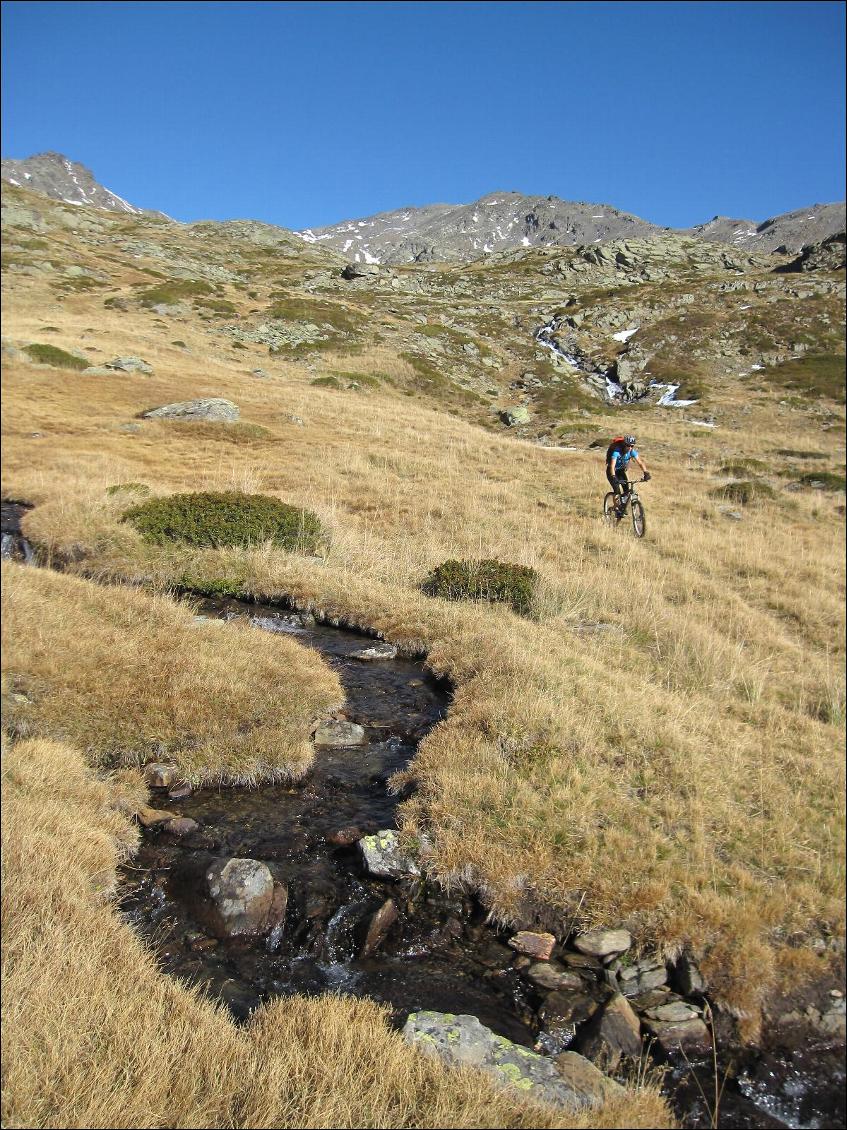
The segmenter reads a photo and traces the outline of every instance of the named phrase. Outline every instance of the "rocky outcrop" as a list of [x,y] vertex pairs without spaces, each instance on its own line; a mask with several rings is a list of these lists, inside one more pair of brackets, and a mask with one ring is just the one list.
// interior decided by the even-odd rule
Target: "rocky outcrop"
[[204,421],[237,422],[240,416],[240,409],[231,401],[221,398],[204,398],[195,400],[173,403],[147,411],[142,414],[144,418],[159,419],[171,419],[185,421]]
[[777,268],[775,273],[788,273],[844,270],[847,265],[847,235],[843,231],[832,235],[823,241],[804,246],[799,256],[791,262]]

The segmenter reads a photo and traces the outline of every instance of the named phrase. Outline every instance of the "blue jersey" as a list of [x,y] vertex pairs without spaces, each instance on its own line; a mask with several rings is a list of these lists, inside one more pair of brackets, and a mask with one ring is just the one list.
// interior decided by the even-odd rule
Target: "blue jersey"
[[623,452],[617,450],[613,451],[610,456],[612,473],[614,474],[620,471],[625,471],[631,459],[638,458],[638,450],[634,448]]

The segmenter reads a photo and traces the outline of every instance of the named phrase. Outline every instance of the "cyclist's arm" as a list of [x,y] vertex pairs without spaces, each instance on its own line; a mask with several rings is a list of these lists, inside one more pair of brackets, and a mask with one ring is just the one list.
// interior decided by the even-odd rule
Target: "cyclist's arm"
[[638,457],[633,457],[633,461],[640,469],[643,475],[648,473],[646,466]]

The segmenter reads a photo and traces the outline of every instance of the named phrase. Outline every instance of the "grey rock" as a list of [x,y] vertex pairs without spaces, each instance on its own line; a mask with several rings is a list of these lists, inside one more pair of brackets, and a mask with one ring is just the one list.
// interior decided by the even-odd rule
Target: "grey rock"
[[382,830],[372,835],[363,837],[357,844],[367,870],[371,874],[394,879],[420,875],[420,869],[416,861],[401,849],[398,833],[393,830]]
[[699,1055],[708,1053],[712,1047],[709,1030],[703,1020],[698,1017],[680,1022],[668,1022],[650,1019],[646,1023],[647,1030],[657,1041],[664,1051],[671,1053],[681,1050],[689,1054]]
[[111,361],[106,363],[106,368],[123,372],[139,372],[145,374],[150,374],[154,371],[151,366],[141,358],[133,356],[119,357]]
[[352,280],[361,278],[378,276],[381,273],[379,264],[364,262],[351,262],[346,264],[341,273],[341,277],[347,280]]
[[[610,1080],[597,1080],[586,1060],[584,1066],[573,1060],[566,1061],[563,1072],[550,1058],[539,1055],[494,1033],[473,1016],[423,1011],[410,1014],[403,1031],[404,1038],[421,1051],[438,1057],[451,1066],[463,1066],[481,1069],[499,1083],[513,1088],[520,1094],[563,1107],[582,1108],[600,1105],[608,1095],[624,1091]],[[594,1077],[594,1087],[588,1082]]]
[[512,427],[528,423],[531,417],[528,409],[524,406],[516,406],[500,412],[500,418],[507,426]]
[[204,855],[187,858],[172,874],[172,882],[176,892],[186,899],[193,915],[206,931],[217,937],[263,936],[281,919],[287,900],[287,891],[283,884],[276,883],[265,863],[247,858],[217,859]]
[[617,994],[600,1008],[581,1033],[576,1049],[605,1071],[616,1071],[623,1057],[638,1058],[641,1053],[640,1022],[628,1001],[621,994]]
[[659,1006],[647,1009],[645,1014],[649,1019],[675,1023],[681,1023],[698,1017],[700,1013],[698,1009],[681,1000],[676,1000]]
[[582,953],[601,958],[619,954],[629,949],[632,943],[631,933],[624,929],[614,929],[612,930],[598,930],[590,931],[575,938],[573,942],[574,946]]
[[579,974],[563,967],[555,962],[536,962],[529,966],[526,972],[527,978],[540,988],[548,990],[567,989],[577,990],[583,987],[583,981]]
[[314,742],[316,746],[337,747],[350,747],[364,744],[366,740],[364,728],[357,724],[341,720],[332,720],[318,725],[314,735]]
[[144,413],[144,418],[156,418],[186,420],[199,420],[229,422],[234,422],[239,419],[240,411],[237,406],[230,401],[222,398],[202,398],[195,400],[175,403],[159,407]]
[[684,997],[688,997],[705,993],[707,987],[705,979],[692,955],[684,952],[674,965],[672,972],[672,978],[674,986]]
[[666,984],[668,980],[668,972],[663,960],[656,958],[647,958],[631,966],[625,966],[618,971],[618,976],[621,992],[628,997],[638,996]]

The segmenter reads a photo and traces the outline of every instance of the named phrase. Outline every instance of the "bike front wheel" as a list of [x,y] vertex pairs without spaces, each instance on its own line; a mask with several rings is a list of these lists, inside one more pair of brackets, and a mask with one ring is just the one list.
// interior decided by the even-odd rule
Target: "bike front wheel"
[[643,506],[640,501],[634,500],[631,505],[631,509],[634,532],[636,537],[642,538],[646,531],[646,519]]
[[615,496],[614,492],[608,492],[605,496],[604,501],[603,512],[604,518],[607,523],[612,525],[616,524],[617,518],[615,503]]

